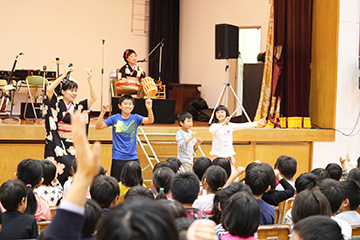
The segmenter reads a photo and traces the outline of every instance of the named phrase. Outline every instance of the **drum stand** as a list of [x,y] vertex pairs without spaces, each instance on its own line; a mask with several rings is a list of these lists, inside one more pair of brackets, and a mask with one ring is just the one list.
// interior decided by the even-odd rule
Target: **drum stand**
[[[251,122],[251,121],[247,113],[239,99],[236,94],[230,82],[229,81],[229,59],[227,59],[227,64],[225,68],[226,74],[226,84],[225,82],[221,92],[215,107],[213,111],[210,119],[208,124],[211,125],[213,118],[214,118],[215,110],[218,107],[221,100],[224,94],[227,87],[229,87],[234,96],[237,101],[239,105],[239,106],[230,116],[230,118],[241,108],[245,115],[248,121]],[[226,107],[228,104],[228,91],[226,91]]]

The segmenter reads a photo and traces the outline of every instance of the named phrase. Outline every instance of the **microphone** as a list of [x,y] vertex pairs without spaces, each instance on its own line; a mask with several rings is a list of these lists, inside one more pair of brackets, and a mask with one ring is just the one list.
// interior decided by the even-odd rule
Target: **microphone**
[[137,62],[146,62],[146,60],[144,59],[140,60],[135,61]]
[[[66,81],[68,81],[70,77],[70,73],[72,72],[68,72],[66,77],[65,80]],[[73,67],[73,64],[71,63],[67,66],[69,67]]]
[[48,67],[44,65],[43,67],[43,71],[46,71],[47,68]]
[[104,46],[105,41],[106,40],[102,39],[102,43]]
[[161,41],[161,43],[164,43],[165,39],[164,37]]

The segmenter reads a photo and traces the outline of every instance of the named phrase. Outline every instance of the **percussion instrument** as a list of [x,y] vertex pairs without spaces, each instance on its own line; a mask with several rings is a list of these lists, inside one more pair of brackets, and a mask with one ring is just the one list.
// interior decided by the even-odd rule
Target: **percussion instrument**
[[123,78],[119,80],[118,79],[115,83],[116,92],[118,93],[125,94],[137,94],[140,84],[137,78],[127,77],[129,78]]
[[154,81],[151,77],[147,77],[143,79],[142,82],[141,81],[145,94],[148,96],[155,96],[157,93],[157,88]]

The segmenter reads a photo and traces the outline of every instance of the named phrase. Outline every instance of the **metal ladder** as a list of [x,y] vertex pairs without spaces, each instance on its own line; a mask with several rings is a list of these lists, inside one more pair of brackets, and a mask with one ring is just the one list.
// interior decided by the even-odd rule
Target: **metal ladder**
[[[144,154],[147,159],[149,164],[143,168],[142,167],[142,171],[143,171],[150,167],[153,169],[154,165],[160,162],[152,146],[150,141],[147,136],[174,136],[174,140],[175,139],[176,133],[145,133],[145,132],[142,127],[138,127],[137,140],[137,142],[140,146]],[[145,146],[149,146],[151,153],[151,155],[149,155],[145,148]],[[198,149],[203,157],[205,155],[203,151],[199,145]],[[144,136],[145,142],[140,139],[140,136]],[[151,182],[151,180],[145,180],[144,178],[144,182]],[[194,156],[196,156],[196,153],[194,153]],[[153,162],[155,161],[157,162],[154,164]]]

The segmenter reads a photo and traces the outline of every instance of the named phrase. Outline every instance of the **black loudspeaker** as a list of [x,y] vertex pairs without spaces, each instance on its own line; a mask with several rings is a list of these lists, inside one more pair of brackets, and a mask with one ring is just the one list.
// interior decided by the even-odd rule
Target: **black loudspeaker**
[[216,47],[215,52],[215,59],[225,59],[238,58],[238,54],[239,34],[239,28],[236,26],[231,25],[227,24],[219,24],[215,25],[215,43]]
[[[28,102],[27,108],[26,115],[25,117],[30,119],[34,119],[35,118],[31,102]],[[41,103],[34,103],[36,113],[38,118],[42,118],[41,111],[39,108],[41,105]],[[24,119],[25,106],[26,104],[27,103],[23,102],[21,104],[21,114],[20,118],[23,119]]]

